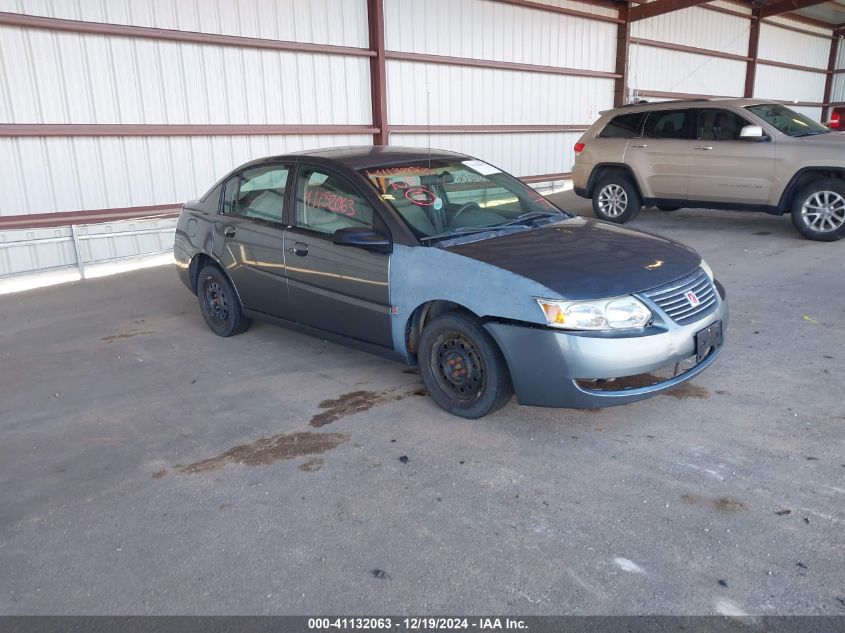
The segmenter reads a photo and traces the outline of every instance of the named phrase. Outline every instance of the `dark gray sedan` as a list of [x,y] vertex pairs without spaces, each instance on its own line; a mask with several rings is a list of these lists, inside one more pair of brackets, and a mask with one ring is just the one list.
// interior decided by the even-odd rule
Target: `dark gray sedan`
[[480,160],[452,152],[369,146],[331,149],[258,159],[241,166],[218,182],[204,197],[184,205],[178,224],[174,251],[180,278],[197,296],[204,319],[215,334],[229,336],[245,331],[253,318],[266,319],[418,366],[431,397],[449,413],[475,419],[500,407],[515,393],[521,405],[592,408],[628,403],[662,392],[694,377],[718,358],[728,315],[724,291],[705,262],[692,249],[667,239],[566,213],[512,176]]

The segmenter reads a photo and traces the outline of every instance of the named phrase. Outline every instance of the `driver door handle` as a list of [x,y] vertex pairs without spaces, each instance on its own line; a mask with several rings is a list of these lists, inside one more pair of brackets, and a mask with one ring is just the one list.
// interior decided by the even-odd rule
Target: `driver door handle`
[[647,148],[648,145],[646,144],[636,144],[629,147],[634,148]]
[[295,242],[294,246],[289,249],[289,252],[294,254],[298,256],[306,256],[308,253],[308,245],[302,242]]
[[711,150],[714,148],[711,146],[696,146],[692,148],[696,150],[707,151]]
[[235,236],[236,232],[235,228],[233,226],[229,225],[224,228],[223,232],[225,237],[231,238]]

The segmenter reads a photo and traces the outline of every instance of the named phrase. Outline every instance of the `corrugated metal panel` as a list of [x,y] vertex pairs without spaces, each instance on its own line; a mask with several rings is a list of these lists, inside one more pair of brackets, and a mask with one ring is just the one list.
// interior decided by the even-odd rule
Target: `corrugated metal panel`
[[708,10],[698,7],[693,7],[634,22],[631,26],[632,37],[637,37],[714,50],[740,55],[747,55],[750,20]]
[[[614,24],[518,7],[507,4],[482,0],[388,0],[385,4],[385,31],[387,48],[391,50],[575,68],[613,72],[615,63],[615,44],[616,28]],[[408,25],[424,25],[419,28]]]
[[363,47],[368,47],[366,0],[214,0],[132,0],[121,2],[114,0],[0,0],[0,11],[77,20],[251,37]]
[[[567,0],[540,0],[537,4],[543,4],[567,8],[599,15],[611,17],[615,17],[619,14],[616,9]],[[392,0],[385,0],[389,2]]]
[[832,28],[826,28],[808,24],[803,22],[799,22],[780,15],[765,18],[772,22],[801,29],[805,31],[809,31],[817,33],[820,35],[830,37],[832,34]]
[[722,0],[717,0],[706,4],[713,6],[731,10],[735,12],[743,13],[751,16],[752,10],[749,6],[742,4],[735,3]]
[[836,74],[833,78],[831,97],[831,102],[845,102],[845,74]]
[[115,208],[177,203],[198,197],[229,170],[251,159],[305,149],[371,143],[373,137],[360,135],[292,136],[246,136],[146,137],[0,138],[0,215],[5,215]]
[[551,75],[495,69],[459,67],[401,61],[389,61],[387,65],[389,108],[391,124],[436,125],[573,124],[582,124],[593,120],[599,111],[612,107],[613,79]]
[[759,58],[826,69],[830,52],[830,40],[823,38],[784,29],[762,22],[760,30],[760,37],[758,54]]
[[845,68],[845,40],[840,39],[839,42],[837,52],[836,68],[839,69]]
[[477,157],[516,175],[525,176],[567,172],[571,171],[574,160],[574,144],[580,138],[581,132],[567,133],[474,134],[434,134],[430,136],[425,134],[391,134],[391,144],[419,147],[430,147],[460,152]]
[[637,45],[631,45],[629,57],[629,84],[632,89],[677,92],[722,96],[741,96],[744,90],[745,70],[746,66],[745,62]]
[[267,124],[277,123],[368,124],[371,119],[368,59],[359,58],[190,44],[0,27],[0,56],[4,61],[8,94],[3,100],[2,123],[120,123]]
[[[173,246],[176,218],[151,218],[99,224],[81,225],[77,227],[79,250],[83,265],[100,263],[170,251]],[[0,278],[40,271],[72,267],[77,268],[79,264],[71,227],[53,228],[0,231]]]
[[783,100],[822,102],[824,94],[825,75],[823,74],[763,65],[758,65],[757,69],[754,95],[758,97]]

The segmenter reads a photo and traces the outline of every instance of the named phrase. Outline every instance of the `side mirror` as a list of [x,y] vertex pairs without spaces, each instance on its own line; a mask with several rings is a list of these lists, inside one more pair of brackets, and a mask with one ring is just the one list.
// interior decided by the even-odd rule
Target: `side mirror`
[[762,128],[760,125],[746,125],[740,131],[740,140],[761,141],[766,138]]
[[366,227],[349,227],[336,230],[332,238],[334,244],[345,246],[350,246],[362,248],[373,251],[386,253],[391,251],[391,241],[385,236]]

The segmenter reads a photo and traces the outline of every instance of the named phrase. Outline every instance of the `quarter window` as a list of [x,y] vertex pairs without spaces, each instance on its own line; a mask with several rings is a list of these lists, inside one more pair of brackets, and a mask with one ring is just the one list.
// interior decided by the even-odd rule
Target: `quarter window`
[[358,191],[344,178],[314,169],[306,169],[300,177],[296,203],[295,226],[325,234],[332,234],[340,229],[353,227],[360,228],[373,228],[373,209]]
[[647,138],[662,139],[689,139],[688,128],[689,110],[663,110],[650,112],[644,125],[644,135]]
[[645,112],[639,112],[620,115],[613,118],[598,136],[602,138],[632,138],[640,136],[640,133]]

